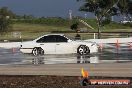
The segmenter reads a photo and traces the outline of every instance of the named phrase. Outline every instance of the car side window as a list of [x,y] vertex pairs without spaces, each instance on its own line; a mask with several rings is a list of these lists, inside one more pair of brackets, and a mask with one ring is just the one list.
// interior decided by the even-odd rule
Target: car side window
[[67,42],[68,39],[63,36],[57,35],[56,38],[56,42]]
[[47,43],[52,42],[56,42],[56,40],[54,36],[52,35],[48,35],[50,36],[45,36],[36,41],[38,43]]

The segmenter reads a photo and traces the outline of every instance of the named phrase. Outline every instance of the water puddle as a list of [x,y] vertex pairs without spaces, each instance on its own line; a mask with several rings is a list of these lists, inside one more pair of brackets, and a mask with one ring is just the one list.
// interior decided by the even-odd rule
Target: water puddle
[[35,64],[33,65],[44,64],[67,64],[72,63],[74,64],[87,63],[85,64],[90,63],[127,63],[132,62],[132,49],[127,46],[123,46],[119,48],[111,47],[109,47],[101,49],[100,49],[98,53],[84,56],[80,56],[75,54],[65,55],[48,55],[38,56],[36,57],[31,55],[23,54],[18,50],[20,49],[11,50],[13,49],[4,49],[0,48],[0,65],[4,65],[17,64],[23,64],[28,65]]

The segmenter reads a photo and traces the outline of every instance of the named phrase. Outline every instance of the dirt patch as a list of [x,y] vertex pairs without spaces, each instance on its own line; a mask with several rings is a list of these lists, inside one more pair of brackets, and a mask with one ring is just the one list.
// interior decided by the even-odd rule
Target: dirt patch
[[98,85],[94,86],[90,86],[84,87],[80,85],[80,83],[81,77],[73,77],[57,76],[4,76],[6,75],[2,76],[1,74],[0,79],[0,88],[132,88],[132,86],[128,85],[120,86],[96,86]]

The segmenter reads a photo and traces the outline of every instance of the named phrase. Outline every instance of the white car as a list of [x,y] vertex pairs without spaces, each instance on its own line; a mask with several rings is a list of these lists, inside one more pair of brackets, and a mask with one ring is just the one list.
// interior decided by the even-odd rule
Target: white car
[[76,53],[82,55],[86,55],[90,53],[94,53],[98,52],[98,47],[96,43],[89,42],[78,40],[76,40],[76,41],[69,38],[63,34],[47,34],[49,35],[45,35],[38,38],[32,41],[23,42],[21,45],[20,51],[24,53],[30,53],[36,56],[38,55],[49,54],[72,54]]

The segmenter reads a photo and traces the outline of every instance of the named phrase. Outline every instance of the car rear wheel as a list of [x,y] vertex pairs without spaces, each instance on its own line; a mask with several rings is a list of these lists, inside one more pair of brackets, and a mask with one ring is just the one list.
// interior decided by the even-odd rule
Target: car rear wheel
[[33,47],[32,54],[35,55],[33,56],[44,55],[44,50],[43,49],[39,47],[35,47],[34,49]]
[[77,53],[80,55],[86,55],[90,53],[90,50],[88,46],[84,45],[80,45],[77,49]]

